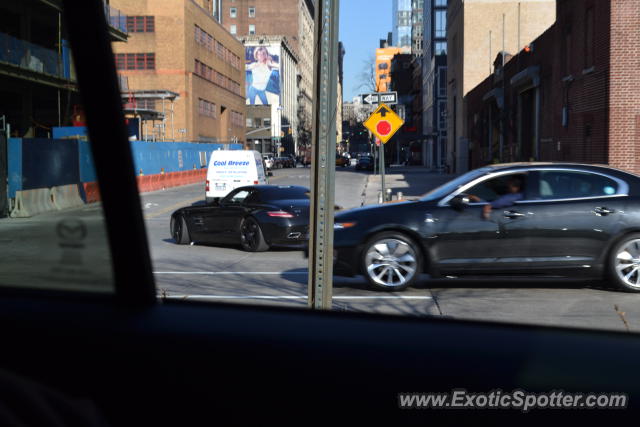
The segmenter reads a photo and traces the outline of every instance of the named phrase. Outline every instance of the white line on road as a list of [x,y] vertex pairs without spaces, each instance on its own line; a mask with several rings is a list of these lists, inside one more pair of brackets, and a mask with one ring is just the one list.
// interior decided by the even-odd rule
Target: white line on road
[[230,272],[226,271],[216,272],[174,272],[168,271],[164,272],[162,271],[158,271],[153,274],[157,274],[196,275],[305,275],[309,274],[305,271],[306,272]]
[[[276,295],[272,296],[268,295],[251,295],[245,296],[223,295],[167,295],[166,298],[177,299],[262,299],[266,300],[289,299],[307,299],[307,295]],[[420,300],[428,300],[433,298],[429,296],[333,296],[333,299],[340,299],[344,300],[348,299],[361,300],[372,299],[376,300],[383,299]]]

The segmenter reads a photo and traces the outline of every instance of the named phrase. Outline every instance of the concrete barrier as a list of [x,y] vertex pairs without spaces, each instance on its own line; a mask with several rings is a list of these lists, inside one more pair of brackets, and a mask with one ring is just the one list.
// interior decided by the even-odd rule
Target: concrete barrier
[[71,185],[57,186],[52,188],[52,195],[53,203],[57,210],[61,210],[65,209],[76,208],[84,205],[84,202],[80,196],[79,190],[77,184],[69,184]]
[[57,209],[53,201],[53,193],[51,188],[42,188],[38,189],[16,191],[16,194],[14,206],[10,214],[10,217],[17,218],[24,218],[33,216],[45,212],[56,211]]

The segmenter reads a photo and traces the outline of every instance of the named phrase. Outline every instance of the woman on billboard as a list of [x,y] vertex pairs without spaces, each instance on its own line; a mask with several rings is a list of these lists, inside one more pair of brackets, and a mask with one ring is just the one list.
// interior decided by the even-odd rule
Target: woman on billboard
[[267,98],[267,91],[275,93],[277,95],[279,91],[279,64],[273,58],[265,46],[255,48],[253,52],[253,57],[254,61],[246,65],[248,86],[247,95],[249,100],[249,104],[254,105],[257,97],[259,98],[261,104],[266,105],[270,104]]

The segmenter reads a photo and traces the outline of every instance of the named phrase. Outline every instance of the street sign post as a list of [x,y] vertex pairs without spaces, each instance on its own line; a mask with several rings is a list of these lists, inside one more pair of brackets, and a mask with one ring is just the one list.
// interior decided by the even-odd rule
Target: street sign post
[[338,24],[339,0],[315,0],[314,67],[312,159],[311,180],[309,242],[308,305],[315,309],[331,309],[332,299],[334,203],[336,137],[336,127],[337,83],[335,78],[338,74]]
[[377,105],[383,103],[389,105],[393,105],[397,104],[397,92],[383,92],[381,93],[372,93],[360,95],[363,104],[368,105]]
[[381,177],[381,184],[382,194],[385,195],[385,173],[384,150],[384,146],[404,123],[402,119],[385,104],[380,104],[378,107],[363,124],[368,129],[381,141],[379,148],[379,154],[380,164],[379,169]]

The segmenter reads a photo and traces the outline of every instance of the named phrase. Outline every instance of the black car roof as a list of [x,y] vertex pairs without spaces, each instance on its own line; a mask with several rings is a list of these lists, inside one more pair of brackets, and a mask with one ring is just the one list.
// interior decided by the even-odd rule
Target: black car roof
[[574,162],[514,162],[512,163],[508,163],[488,165],[479,169],[485,168],[490,171],[513,170],[542,167],[548,166],[547,167],[589,170],[594,171],[607,172],[615,174],[623,174],[628,176],[630,175],[640,179],[639,176],[627,171],[606,165],[594,164],[586,164]]
[[287,189],[298,189],[300,190],[309,191],[308,187],[293,185],[275,185],[264,184],[260,185],[252,185],[240,187],[236,188],[238,189],[245,188],[261,190]]

